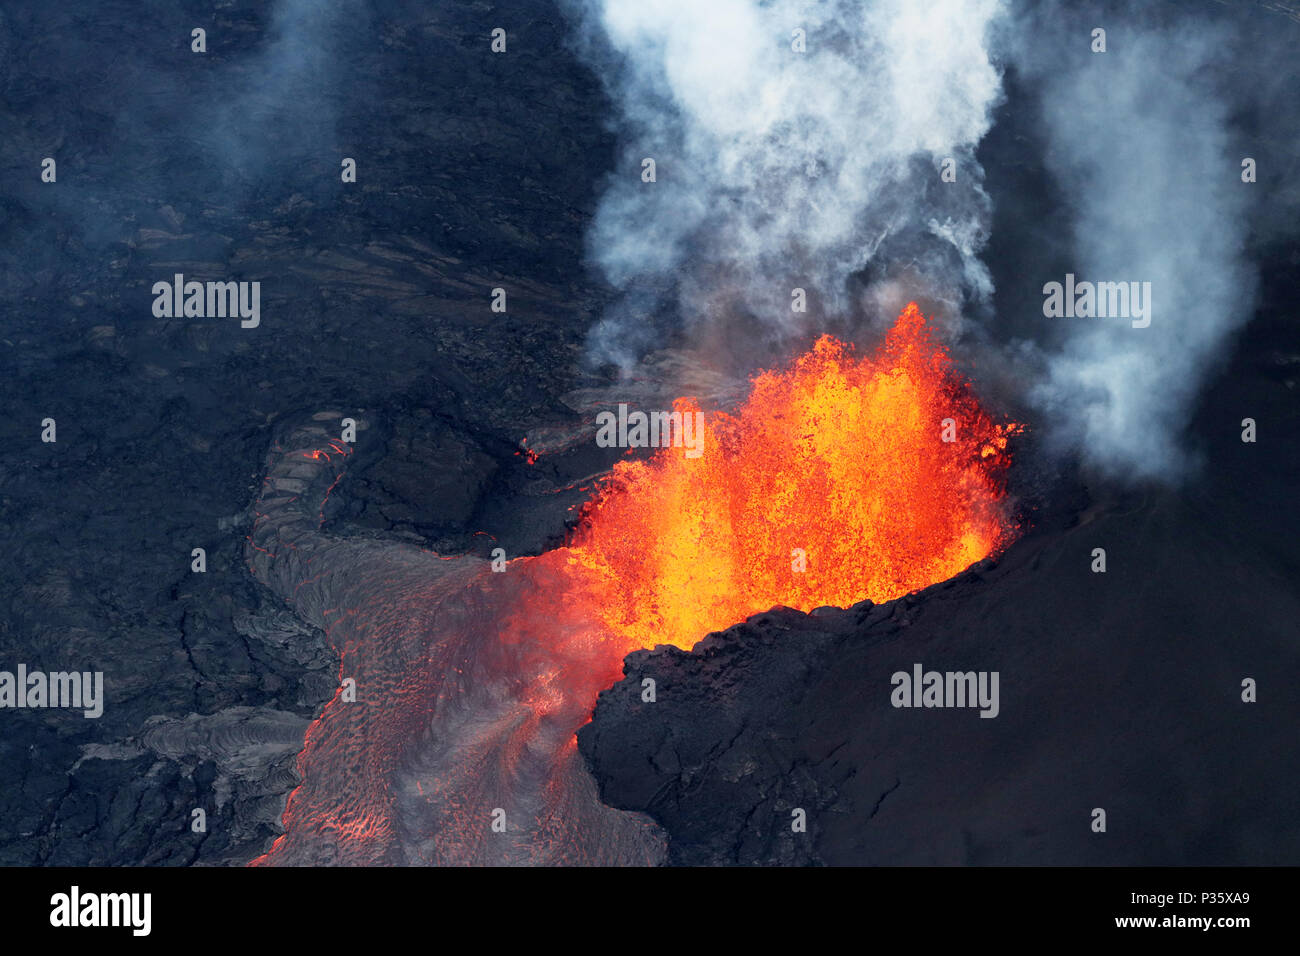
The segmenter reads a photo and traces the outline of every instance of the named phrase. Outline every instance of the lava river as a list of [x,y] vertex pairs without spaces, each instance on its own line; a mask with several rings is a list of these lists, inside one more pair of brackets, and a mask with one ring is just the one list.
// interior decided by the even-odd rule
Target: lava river
[[[252,572],[327,635],[341,658],[340,690],[309,729],[297,768],[302,781],[286,803],[283,834],[255,864],[647,864],[664,859],[663,835],[648,818],[603,806],[577,750],[575,733],[589,718],[599,692],[620,679],[622,658],[630,651],[663,643],[688,648],[705,635],[779,604],[800,608],[884,601],[941,581],[1005,546],[1016,531],[1007,518],[1002,485],[1014,424],[997,424],[982,410],[914,304],[907,306],[876,355],[862,356],[827,336],[787,369],[760,373],[740,409],[707,417],[702,456],[690,458],[681,447],[660,449],[650,460],[621,460],[599,487],[567,547],[512,561],[502,574],[477,557],[443,557],[403,542],[321,533],[323,502],[344,474],[351,447],[327,436],[339,417],[326,413],[284,435],[271,453],[246,552]],[[347,678],[355,682],[355,700],[344,699]]]

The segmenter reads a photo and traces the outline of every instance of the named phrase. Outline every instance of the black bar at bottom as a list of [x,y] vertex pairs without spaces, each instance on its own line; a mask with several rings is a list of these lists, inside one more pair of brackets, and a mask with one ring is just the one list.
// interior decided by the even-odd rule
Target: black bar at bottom
[[0,869],[0,914],[7,935],[120,939],[128,945],[150,941],[211,944],[322,943],[332,946],[377,946],[390,932],[406,930],[433,945],[508,944],[513,937],[529,947],[566,933],[571,945],[608,945],[611,931],[631,945],[672,945],[712,937],[762,937],[775,929],[808,934],[807,946],[840,948],[824,936],[846,932],[864,944],[900,935],[920,941],[1122,937],[1184,939],[1194,935],[1229,943],[1255,932],[1284,930],[1294,909],[1294,868],[1069,869],[1061,868],[901,868],[788,870],[724,869],[591,870],[265,869],[8,869]]

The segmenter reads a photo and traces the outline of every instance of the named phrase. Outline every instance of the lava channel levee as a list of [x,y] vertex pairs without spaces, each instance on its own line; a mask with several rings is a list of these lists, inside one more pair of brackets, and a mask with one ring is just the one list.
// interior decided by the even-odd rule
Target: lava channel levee
[[[559,582],[548,558],[518,558],[505,573],[492,573],[489,562],[468,556],[447,559],[404,542],[321,533],[323,503],[341,478],[352,451],[315,421],[284,433],[273,449],[245,551],[251,570],[307,622],[323,630],[340,658],[339,691],[309,728],[296,767],[302,783],[289,795],[283,816],[284,832],[253,865],[654,864],[664,859],[663,835],[646,817],[605,807],[576,748],[575,731],[590,718],[598,692],[618,679],[621,655],[550,592]],[[344,700],[343,681],[355,681],[356,700]],[[557,608],[547,621],[532,612],[551,603]]]
[[[589,720],[599,692],[619,680],[623,656],[662,643],[688,648],[707,634],[779,604],[801,609],[888,600],[948,578],[1006,545],[1017,530],[1007,518],[1002,480],[1016,424],[997,424],[984,412],[913,304],[905,310],[878,353],[865,357],[826,337],[785,371],[760,373],[741,409],[709,418],[701,457],[664,447],[648,460],[620,462],[600,485],[569,545],[539,556],[514,559],[501,574],[476,557],[445,558],[407,543],[321,533],[324,502],[342,477],[352,449],[327,435],[319,421],[339,422],[332,413],[285,432],[272,451],[246,550],[251,571],[328,637],[341,659],[340,690],[309,729],[297,766],[302,783],[289,797],[283,817],[284,833],[255,864],[601,864],[662,862],[666,853],[661,831],[645,817],[604,806],[576,748],[576,731]],[[342,697],[346,678],[355,682],[356,700]]]

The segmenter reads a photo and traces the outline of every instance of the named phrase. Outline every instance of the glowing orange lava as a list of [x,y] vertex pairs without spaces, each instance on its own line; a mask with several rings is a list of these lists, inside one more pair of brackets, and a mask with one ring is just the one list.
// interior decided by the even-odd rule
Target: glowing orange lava
[[[762,373],[739,411],[706,418],[702,456],[689,458],[684,447],[663,449],[648,461],[622,461],[602,484],[570,546],[514,559],[504,574],[477,557],[446,558],[402,543],[323,534],[324,501],[341,479],[351,449],[313,425],[292,434],[291,454],[276,446],[246,550],[251,569],[325,635],[340,659],[339,692],[309,729],[296,765],[301,780],[283,810],[284,833],[253,865],[424,863],[650,863],[662,860],[662,843],[643,818],[604,805],[573,737],[590,718],[600,692],[618,681],[626,653],[666,642],[688,648],[708,633],[780,604],[801,608],[887,600],[955,575],[1008,543],[1015,530],[1006,514],[1002,476],[1008,463],[1007,438],[1021,426],[993,423],[957,376],[915,305],[908,305],[877,355],[864,359],[827,336],[786,371]],[[490,826],[503,807],[511,829],[497,834]],[[344,678],[355,680],[356,700],[343,699]],[[321,496],[299,499],[308,479]]]
[[[569,573],[582,583],[569,593],[631,647],[673,644],[687,649],[708,633],[780,604],[804,610],[826,605],[847,606],[865,599],[880,603],[946,579],[1005,546],[1015,531],[1005,512],[1002,476],[1009,461],[1006,440],[1022,426],[994,423],[952,368],[949,356],[932,338],[916,303],[908,304],[875,357],[856,357],[849,347],[825,335],[789,369],[757,375],[749,398],[735,415],[715,414],[706,422],[703,455],[690,459],[680,447],[661,449],[651,460],[619,462],[592,503],[568,551]],[[693,401],[678,399],[677,411],[696,411]]]

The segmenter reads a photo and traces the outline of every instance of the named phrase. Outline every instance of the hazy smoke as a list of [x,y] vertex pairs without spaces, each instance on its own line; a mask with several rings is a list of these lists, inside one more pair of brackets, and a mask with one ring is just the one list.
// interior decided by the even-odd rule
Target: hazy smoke
[[[842,317],[855,305],[849,275],[874,263],[876,287],[859,304],[870,304],[873,292],[887,293],[890,270],[905,269],[931,281],[930,296],[958,307],[964,296],[986,297],[992,289],[987,271],[977,257],[987,231],[988,203],[973,153],[1000,95],[1000,78],[986,47],[987,26],[1002,5],[996,0],[885,0],[876,3],[733,0],[589,0],[584,5],[591,41],[587,52],[601,64],[618,108],[623,156],[603,198],[591,237],[592,257],[623,296],[591,335],[595,358],[627,364],[648,344],[649,317],[666,308],[689,325],[727,322],[749,315],[758,334],[774,338],[802,330],[800,321]],[[938,166],[945,157],[956,160],[957,183],[939,183]],[[807,289],[808,317],[791,312],[791,289]],[[642,182],[642,159],[655,159],[657,182]],[[795,30],[803,30],[806,52],[797,52]]]
[[267,168],[288,161],[301,164],[303,152],[335,147],[335,125],[340,105],[340,87],[356,83],[339,65],[341,55],[370,24],[367,0],[276,0],[267,28],[267,43],[250,54],[241,80],[223,78],[220,98],[206,107],[206,135],[213,148],[222,151],[226,162],[248,176],[262,175]]
[[[1241,182],[1242,145],[1229,134],[1230,107],[1212,79],[1231,44],[1222,29],[1194,19],[1160,29],[1143,29],[1130,22],[1112,22],[1106,53],[1046,57],[1030,66],[1041,85],[1042,115],[1048,142],[1046,161],[1075,212],[1069,268],[1081,280],[1152,282],[1152,319],[1149,328],[1135,329],[1122,319],[1045,318],[1066,325],[1064,347],[1048,358],[1046,377],[1029,394],[1046,413],[1057,445],[1079,449],[1085,458],[1106,472],[1140,478],[1178,475],[1188,462],[1179,438],[1208,365],[1224,355],[1229,334],[1252,314],[1255,280],[1242,255],[1247,231],[1245,208],[1252,187]],[[1067,39],[1078,50],[1088,50],[1086,30]]]
[[[885,0],[812,4],[795,0],[585,0],[589,55],[601,68],[617,108],[622,156],[604,195],[590,238],[592,257],[621,295],[590,335],[593,358],[628,365],[661,341],[665,323],[682,323],[698,342],[736,348],[814,330],[849,331],[863,318],[889,318],[911,297],[983,341],[1011,342],[997,364],[1013,369],[1052,446],[1116,476],[1177,478],[1189,463],[1181,435],[1208,369],[1254,306],[1254,275],[1244,258],[1250,185],[1240,182],[1242,147],[1230,127],[1238,97],[1252,87],[1222,25],[1228,13],[1113,6],[1091,23],[1056,5],[1021,2],[1010,16],[999,2]],[[1001,67],[1008,62],[1041,108],[1037,135],[1044,152],[1016,159],[1046,169],[1064,205],[1048,226],[1059,238],[1063,269],[1045,268],[1046,250],[1029,249],[1024,263],[999,263],[999,271],[1036,290],[1072,271],[1080,282],[1151,282],[1153,318],[1147,329],[1116,319],[991,314],[991,274],[979,257],[989,234],[992,207],[974,154],[1003,95]],[[794,286],[808,289],[809,314],[792,314],[789,295]],[[1091,30],[1109,27],[1106,53],[1091,52]],[[956,160],[957,183],[942,183],[938,167],[948,156]],[[641,182],[641,160],[656,159],[657,183]],[[806,53],[792,50],[793,32],[806,34]]]

